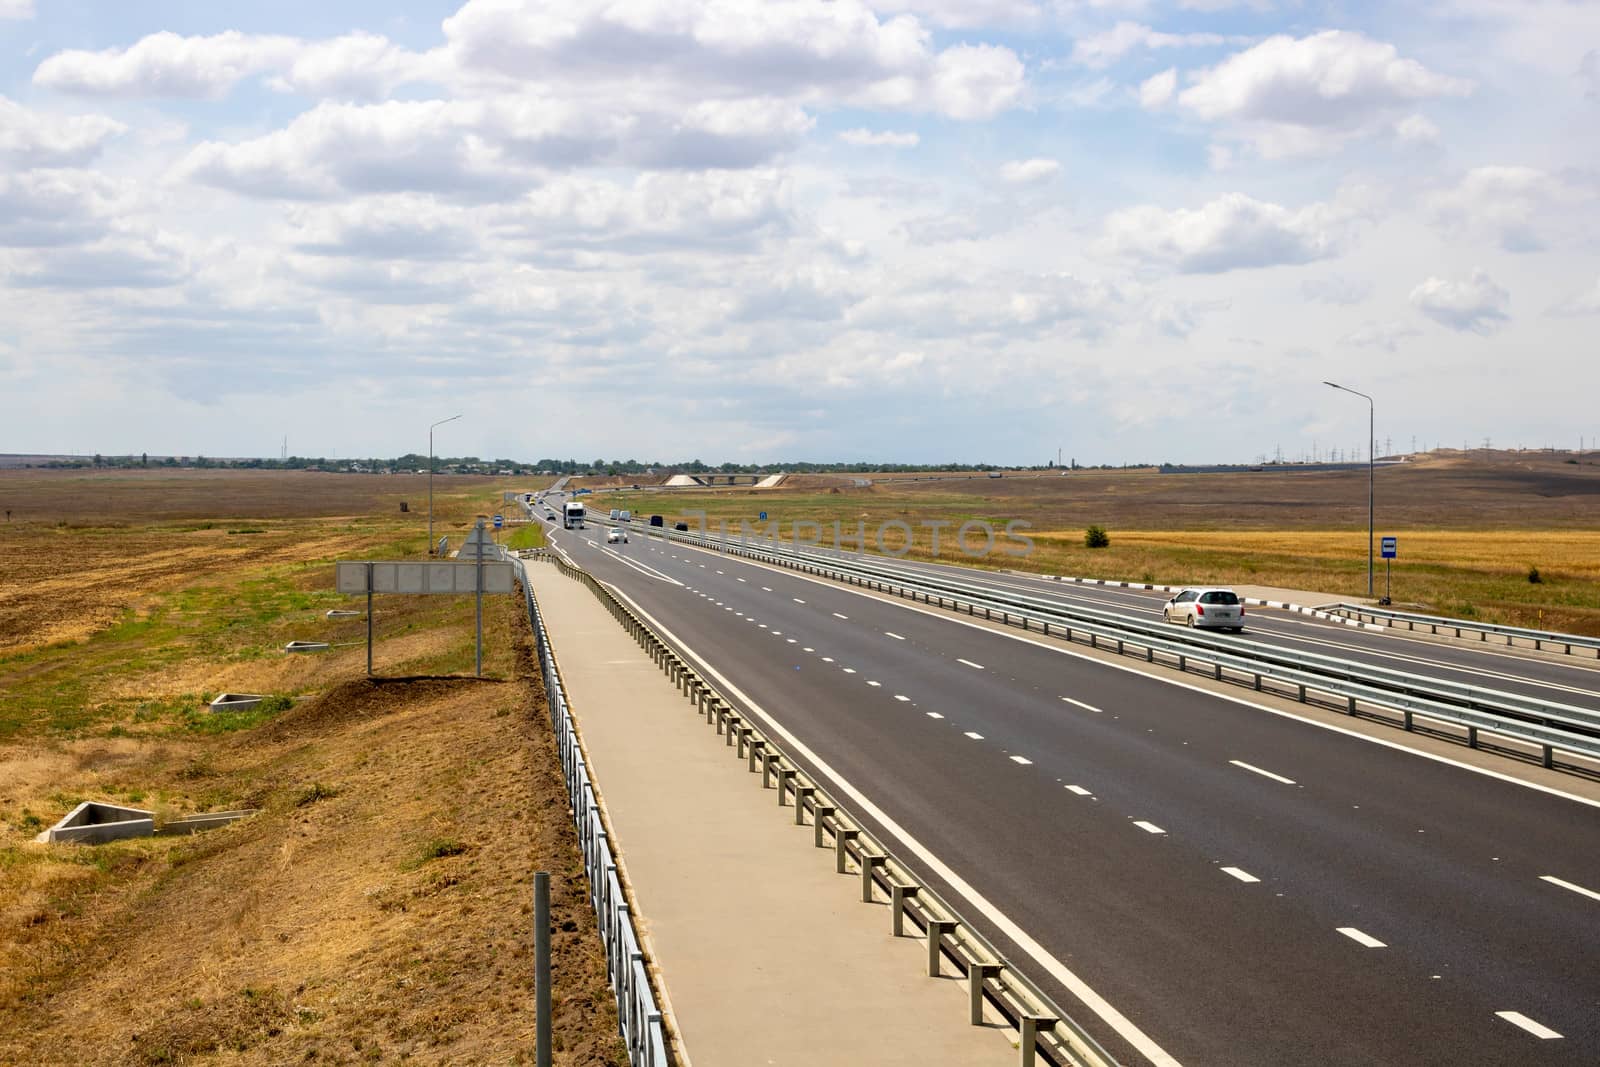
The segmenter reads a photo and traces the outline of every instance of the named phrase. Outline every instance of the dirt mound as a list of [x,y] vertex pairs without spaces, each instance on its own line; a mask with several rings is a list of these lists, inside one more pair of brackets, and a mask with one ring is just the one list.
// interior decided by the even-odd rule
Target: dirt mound
[[351,722],[381,717],[402,709],[415,709],[451,697],[465,689],[486,684],[486,680],[447,676],[409,676],[392,678],[364,678],[349,680],[307,700],[260,729],[252,740],[276,742],[314,736]]

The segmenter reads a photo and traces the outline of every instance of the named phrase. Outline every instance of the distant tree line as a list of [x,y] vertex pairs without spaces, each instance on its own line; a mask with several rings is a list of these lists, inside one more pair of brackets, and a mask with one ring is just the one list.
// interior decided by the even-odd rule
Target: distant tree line
[[[1040,465],[1004,466],[987,463],[946,462],[934,464],[793,461],[757,464],[726,462],[714,466],[699,459],[671,462],[595,458],[589,461],[550,458],[528,461],[505,458],[486,459],[474,456],[434,456],[433,469],[437,473],[496,474],[599,475],[800,473],[846,474],[959,472],[978,473],[1000,470],[1048,470],[1057,467],[1053,460]],[[54,458],[23,466],[57,469],[112,469],[167,468],[301,470],[347,473],[412,473],[428,470],[428,456],[411,452],[394,458],[354,457],[221,458],[201,456],[97,455],[90,457]],[[1105,466],[1136,467],[1149,464],[1125,464]],[[1073,460],[1070,469],[1087,469]]]

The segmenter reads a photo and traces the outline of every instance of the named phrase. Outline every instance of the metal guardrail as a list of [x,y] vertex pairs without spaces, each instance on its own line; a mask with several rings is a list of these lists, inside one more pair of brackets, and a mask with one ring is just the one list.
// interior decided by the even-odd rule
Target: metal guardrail
[[758,560],[1054,636],[1189,671],[1206,666],[1214,679],[1239,682],[1305,701],[1314,694],[1336,697],[1346,714],[1374,714],[1377,708],[1401,712],[1400,727],[1411,732],[1418,717],[1464,729],[1469,747],[1481,748],[1480,732],[1536,747],[1543,767],[1556,767],[1555,751],[1600,760],[1600,712],[1322,655],[1272,649],[1234,638],[1201,634],[1143,622],[1112,612],[1060,604],[901,571],[867,557],[818,556],[785,546],[755,545],[697,533],[651,528],[644,533]]
[[523,564],[518,561],[550,712],[591,891],[591,902],[597,916],[609,974],[618,1009],[619,1029],[628,1050],[631,1067],[669,1067],[663,1014],[650,985],[647,967],[609,843],[609,837],[596,798],[549,638]]
[[1403,625],[1411,632],[1426,627],[1431,634],[1451,631],[1459,638],[1475,632],[1484,643],[1492,635],[1505,637],[1507,646],[1512,646],[1516,639],[1529,641],[1536,650],[1545,650],[1545,646],[1558,647],[1567,655],[1573,655],[1575,650],[1593,650],[1600,659],[1600,638],[1552,631],[1480,622],[1450,617],[1437,616],[1341,603],[1320,606],[1318,610],[1339,614],[1364,622],[1396,628]]
[[731,751],[753,773],[760,773],[762,789],[775,788],[779,807],[793,807],[795,825],[811,825],[815,847],[833,849],[836,873],[859,878],[863,902],[889,901],[893,936],[906,936],[908,922],[928,940],[927,974],[939,978],[947,961],[969,980],[969,1022],[981,1026],[986,1004],[1017,1030],[1020,1063],[1026,1067],[1042,1062],[1061,1067],[1117,1067],[1117,1062],[1099,1043],[998,952],[989,941],[903,863],[698,671],[648,624],[586,571],[554,555],[546,555],[564,574],[586,585],[639,643]]

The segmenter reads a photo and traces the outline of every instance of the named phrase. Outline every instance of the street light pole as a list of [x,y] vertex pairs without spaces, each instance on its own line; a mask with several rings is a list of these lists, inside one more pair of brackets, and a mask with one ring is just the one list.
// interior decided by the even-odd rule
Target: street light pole
[[1373,562],[1374,544],[1375,450],[1375,404],[1371,395],[1328,381],[1322,383],[1338,390],[1354,394],[1367,400],[1369,404],[1369,511],[1368,598],[1374,597],[1374,566]]
[[462,417],[458,414],[429,425],[429,457],[428,480],[428,553],[430,557],[434,554],[433,527],[433,500],[432,483],[434,463],[433,450],[433,432],[436,427]]

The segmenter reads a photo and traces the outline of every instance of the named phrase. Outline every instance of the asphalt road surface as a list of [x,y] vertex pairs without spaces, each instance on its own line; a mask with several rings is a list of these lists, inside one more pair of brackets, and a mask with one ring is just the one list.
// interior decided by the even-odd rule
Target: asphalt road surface
[[[1204,1064],[1600,1064],[1600,805],[1297,719],[1169,678],[1067,652],[1020,633],[997,633],[939,612],[862,595],[845,587],[649,538],[609,547],[596,529],[554,532],[556,546],[633,602],[719,679],[724,691],[801,743],[813,774],[1124,1062]],[[1324,626],[1331,640],[1356,643],[1358,630]],[[1288,640],[1316,640],[1317,629],[1284,626]],[[1435,647],[1389,641],[1424,659]]]

